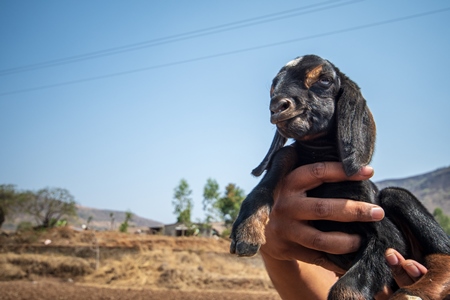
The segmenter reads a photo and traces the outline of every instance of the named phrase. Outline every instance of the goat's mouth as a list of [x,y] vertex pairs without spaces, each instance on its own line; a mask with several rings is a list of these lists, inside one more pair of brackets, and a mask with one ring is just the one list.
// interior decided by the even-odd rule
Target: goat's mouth
[[294,111],[286,112],[288,111],[271,112],[271,120],[270,118],[271,123],[277,125],[282,122],[288,121],[288,120],[300,117],[305,112],[302,110],[300,111]]
[[274,124],[276,125],[277,129],[281,135],[287,138],[292,138],[298,140],[308,140],[313,139],[321,135],[315,130],[314,130],[313,126],[304,113],[298,113],[288,118],[279,118]]

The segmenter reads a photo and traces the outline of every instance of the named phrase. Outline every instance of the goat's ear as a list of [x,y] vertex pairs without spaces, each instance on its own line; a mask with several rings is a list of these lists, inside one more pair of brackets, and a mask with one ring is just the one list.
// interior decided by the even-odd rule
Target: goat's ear
[[275,152],[282,148],[287,141],[287,138],[283,137],[278,131],[276,132],[269,150],[262,162],[256,168],[252,170],[252,175],[257,176],[259,176],[267,169],[270,162]]
[[368,164],[371,160],[374,151],[376,130],[375,123],[372,115],[362,95],[358,86],[348,78],[342,78],[341,94],[337,102],[337,124],[339,152],[344,168],[346,174],[350,176],[358,172],[360,168]]

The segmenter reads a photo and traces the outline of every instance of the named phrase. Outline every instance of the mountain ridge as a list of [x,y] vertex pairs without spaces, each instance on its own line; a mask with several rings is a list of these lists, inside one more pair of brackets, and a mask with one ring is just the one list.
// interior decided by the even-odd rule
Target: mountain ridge
[[446,215],[450,215],[450,167],[443,167],[433,171],[405,178],[397,179],[389,179],[376,182],[374,183],[381,189],[387,187],[399,187],[407,189],[417,197],[431,213],[438,207],[442,209]]
[[[89,226],[95,229],[117,229],[121,223],[125,220],[126,212],[122,211],[106,209],[100,209],[77,205],[77,211],[78,217],[76,221],[77,224],[86,224],[90,216],[93,219],[89,222]],[[138,216],[132,212],[132,218],[130,224],[135,227],[163,227],[164,224],[161,222]],[[111,220],[113,216],[114,220]]]

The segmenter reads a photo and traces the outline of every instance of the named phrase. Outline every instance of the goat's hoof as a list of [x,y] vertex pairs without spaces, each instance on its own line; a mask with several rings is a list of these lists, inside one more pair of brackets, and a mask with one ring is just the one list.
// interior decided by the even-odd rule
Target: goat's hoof
[[[261,245],[266,243],[265,234],[265,227],[269,219],[269,215],[270,209],[268,205],[264,205],[253,211],[249,211],[248,209],[242,208],[237,219],[233,225],[232,231],[230,236],[231,240],[230,252],[239,256],[252,256],[257,253]],[[245,200],[248,201],[249,197]]]
[[258,251],[261,245],[260,244],[256,244],[248,243],[241,241],[236,242],[235,240],[232,240],[230,247],[230,253],[235,254],[239,256],[246,257],[255,256]]

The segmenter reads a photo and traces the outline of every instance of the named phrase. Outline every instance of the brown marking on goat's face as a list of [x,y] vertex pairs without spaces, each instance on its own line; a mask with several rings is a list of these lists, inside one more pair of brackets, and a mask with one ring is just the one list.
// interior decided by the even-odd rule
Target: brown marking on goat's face
[[257,212],[253,214],[238,227],[240,227],[237,232],[240,233],[236,240],[240,240],[250,244],[255,244],[253,245],[259,244],[261,245],[266,243],[265,234],[265,227],[269,220],[269,209],[266,205],[257,210]]
[[308,87],[308,89],[316,82],[317,82],[321,74],[323,67],[323,65],[320,65],[314,68],[306,74],[304,83],[307,89]]

